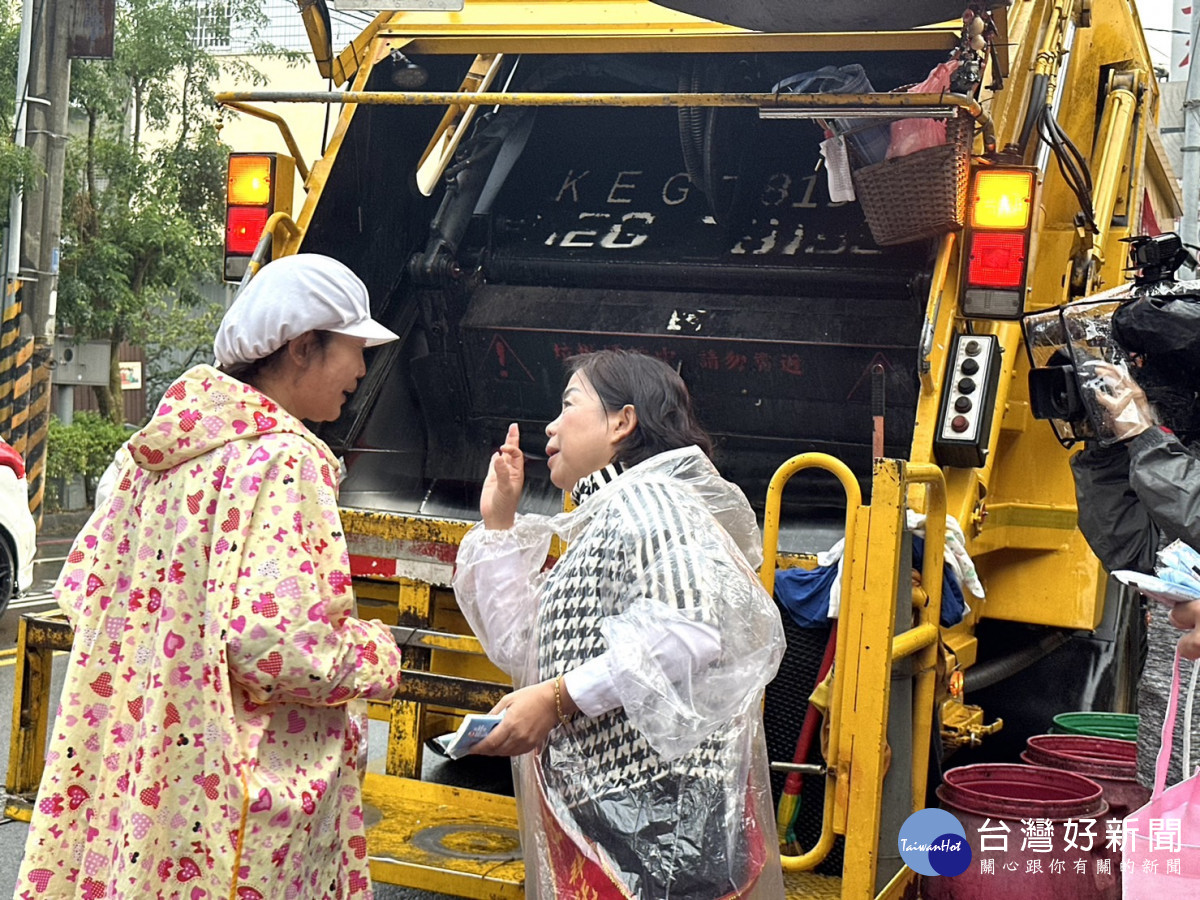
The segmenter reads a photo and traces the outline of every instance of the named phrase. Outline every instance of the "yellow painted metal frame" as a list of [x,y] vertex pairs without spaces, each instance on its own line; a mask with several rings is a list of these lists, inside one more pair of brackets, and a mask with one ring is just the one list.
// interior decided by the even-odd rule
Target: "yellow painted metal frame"
[[[839,621],[839,641],[857,649],[853,665],[841,669],[835,681],[834,692],[841,710],[835,726],[839,732],[838,755],[830,760],[838,775],[833,827],[845,836],[842,898],[874,898],[880,825],[892,667],[896,660],[915,655],[912,736],[912,811],[924,806],[929,745],[932,734],[945,517],[945,490],[942,472],[937,466],[906,465],[900,460],[876,459],[867,527],[860,530],[848,566]],[[909,484],[925,483],[930,507],[926,519],[926,554],[922,569],[926,600],[919,609],[917,625],[895,636],[896,602],[905,568],[899,564]]]
[[903,31],[805,34],[763,34],[708,20],[639,0],[574,0],[564,3],[511,0],[471,0],[458,12],[408,12],[393,14],[378,30],[378,34],[406,38],[415,53],[513,52],[522,53],[674,53],[820,51],[835,46],[848,51],[878,50],[951,49],[958,37],[949,25]]
[[[911,811],[923,808],[933,726],[947,494],[942,469],[932,464],[905,465],[901,460],[876,460],[871,507],[863,507],[857,480],[845,464],[825,454],[809,453],[794,457],[778,469],[769,484],[764,522],[764,563],[760,574],[767,591],[773,591],[782,496],[786,482],[797,472],[817,466],[838,477],[847,495],[847,509],[842,601],[836,644],[826,787],[821,836],[805,854],[781,857],[785,872],[809,871],[826,857],[838,833],[846,836],[841,897],[870,899],[874,894],[892,665],[898,660],[914,656],[912,779]],[[915,626],[895,636],[896,602],[902,573],[899,558],[910,484],[926,484],[926,551],[921,576],[926,589],[913,594],[921,599]]]
[[894,111],[900,116],[923,109],[930,109],[929,115],[945,114],[960,109],[972,116],[986,129],[991,122],[979,102],[969,96],[947,93],[779,93],[745,92],[642,92],[620,93],[596,92],[382,91],[353,90],[341,92],[255,90],[222,92],[214,96],[219,104],[256,102],[348,104],[412,106],[445,105],[601,107],[747,107],[765,109],[803,109],[825,112],[847,112]]
[[[778,468],[769,483],[765,508],[763,534],[764,548],[760,577],[766,590],[773,595],[778,549],[782,496],[788,480],[800,471],[811,468],[821,468],[835,476],[841,484],[846,495],[845,548],[855,547],[857,523],[862,505],[861,489],[853,473],[843,462],[832,456],[820,453],[804,453],[791,458]],[[835,767],[831,764],[826,779],[821,835],[816,844],[800,856],[782,856],[781,860],[785,872],[808,872],[825,859],[836,839],[833,823],[836,776]],[[833,702],[829,712],[831,724],[828,758],[832,761],[838,758],[840,702]],[[834,672],[844,671],[847,644],[840,629],[835,646]],[[780,805],[780,819],[790,819],[795,803],[784,796]]]
[[1095,186],[1093,205],[1098,232],[1091,249],[1091,255],[1095,263],[1097,275],[1105,262],[1105,249],[1108,245],[1114,210],[1122,187],[1129,179],[1121,177],[1122,171],[1128,171],[1131,152],[1130,140],[1135,115],[1139,106],[1136,94],[1138,79],[1128,72],[1127,83],[1108,91],[1099,133],[1103,139],[1098,146],[1099,158],[1094,167],[1093,181]]
[[922,568],[922,595],[925,601],[918,610],[917,621],[913,628],[895,638],[892,647],[893,661],[915,654],[913,705],[913,760],[912,765],[913,811],[923,808],[926,795],[930,742],[933,737],[936,685],[937,645],[940,627],[947,506],[946,484],[942,470],[936,466],[908,464],[903,471],[908,484],[920,483],[926,485],[926,540]]
[[[390,731],[387,749],[386,771],[388,775],[412,778],[420,778],[423,751],[423,728],[425,713],[425,704],[403,701],[393,701],[391,705]],[[398,624],[425,628],[429,627],[431,610],[431,589],[428,584],[402,579],[400,584]],[[429,670],[430,651],[410,648],[403,653],[403,669]]]
[[839,711],[831,729],[830,746],[832,755],[835,733],[837,755],[829,757],[836,779],[832,827],[845,837],[842,898],[868,898],[874,896],[886,745],[887,719],[890,699],[891,653],[904,521],[903,463],[892,460],[877,460],[872,485],[872,505],[865,513],[854,544],[847,544],[842,601],[838,624],[839,642],[848,648],[835,675],[834,694]]
[[6,799],[5,816],[29,822],[43,771],[47,731],[50,717],[49,702],[53,655],[57,652],[69,650],[72,642],[72,630],[64,617],[24,615],[19,619],[8,771],[5,786]]
[[564,53],[583,55],[614,52],[613,41],[619,41],[621,53],[676,53],[822,52],[838,41],[838,49],[853,52],[952,50],[958,39],[958,34],[948,29],[943,31],[917,29],[897,32],[758,33],[748,32],[698,32],[690,34],[657,33],[650,30],[616,36],[599,35],[595,33],[563,34],[445,34],[434,36],[420,36],[384,25],[380,33],[407,38],[405,48],[416,54],[463,54],[485,52],[544,54]]
[[301,176],[302,182],[307,180],[309,173],[309,169],[303,158],[298,144],[286,121],[278,114],[236,101],[229,101],[222,104],[230,108],[261,119],[271,122],[277,126],[295,162],[296,168]]
[[[425,196],[431,196],[479,108],[478,104],[452,104],[448,108],[417,164],[416,179],[418,190]],[[478,54],[459,88],[459,94],[482,93],[490,87],[504,59],[504,54]]]

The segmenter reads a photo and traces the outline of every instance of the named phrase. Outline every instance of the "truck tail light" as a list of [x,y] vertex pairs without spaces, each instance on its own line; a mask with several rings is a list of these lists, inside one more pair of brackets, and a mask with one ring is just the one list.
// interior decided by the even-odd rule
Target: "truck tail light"
[[243,276],[271,215],[276,212],[291,213],[295,166],[292,157],[276,153],[231,153],[228,166],[224,267],[224,278],[228,281],[239,281]]
[[264,207],[260,208],[230,207],[227,216],[225,245],[227,255],[250,256],[256,247],[270,214],[269,208]]
[[1018,319],[1023,312],[1031,244],[1036,181],[1035,170],[1024,167],[989,167],[975,169],[972,174],[968,199],[968,219],[964,237],[966,256],[962,279],[964,316],[996,319]]
[[972,236],[968,266],[968,284],[972,286],[983,286],[997,288],[1019,288],[1024,281],[1028,244],[1027,235],[1007,233],[977,233]]

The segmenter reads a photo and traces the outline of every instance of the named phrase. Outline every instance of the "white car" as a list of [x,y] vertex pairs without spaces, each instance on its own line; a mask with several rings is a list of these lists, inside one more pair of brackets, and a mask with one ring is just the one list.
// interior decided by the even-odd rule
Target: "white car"
[[0,438],[0,613],[6,608],[10,599],[31,586],[33,578],[33,561],[36,550],[36,525],[28,506],[28,492],[23,458],[9,445]]

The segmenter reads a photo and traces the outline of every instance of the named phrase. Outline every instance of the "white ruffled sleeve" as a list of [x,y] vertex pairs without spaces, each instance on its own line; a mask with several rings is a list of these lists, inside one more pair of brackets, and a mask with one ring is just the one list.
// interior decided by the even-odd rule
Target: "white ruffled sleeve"
[[548,519],[542,516],[518,515],[512,529],[488,530],[481,523],[472,528],[463,539],[458,552],[453,584],[459,606],[491,661],[519,682],[526,676],[537,606],[537,595],[543,579],[542,570],[548,555],[552,531]]

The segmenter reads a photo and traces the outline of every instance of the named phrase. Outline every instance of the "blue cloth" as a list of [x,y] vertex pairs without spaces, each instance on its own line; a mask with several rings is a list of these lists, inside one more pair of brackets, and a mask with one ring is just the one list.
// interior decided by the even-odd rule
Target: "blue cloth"
[[[830,601],[830,590],[838,571],[836,564],[812,569],[795,568],[776,571],[775,598],[797,626],[804,628],[818,627],[827,624]],[[949,564],[944,563],[940,625],[948,627],[958,624],[964,618],[966,607],[963,592]],[[919,570],[923,563],[924,539],[914,535],[912,539],[912,566]]]
[[[944,562],[940,619],[940,624],[945,627],[956,625],[963,619],[966,609],[965,599],[961,587],[950,566]],[[913,557],[913,567],[920,570],[923,564],[924,539],[914,535],[912,539]]]
[[774,596],[798,627],[807,628],[827,626],[830,601],[830,590],[838,571],[836,564],[812,569],[795,568],[776,571]]

